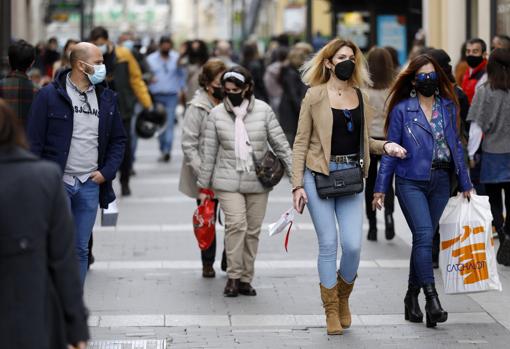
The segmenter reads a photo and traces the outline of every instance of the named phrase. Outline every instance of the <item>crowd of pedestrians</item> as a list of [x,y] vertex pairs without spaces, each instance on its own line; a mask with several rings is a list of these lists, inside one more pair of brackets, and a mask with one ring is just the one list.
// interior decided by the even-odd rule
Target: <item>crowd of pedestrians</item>
[[[92,233],[98,207],[107,208],[117,197],[111,183],[119,171],[122,197],[132,195],[129,181],[133,173],[140,118],[162,115],[163,121],[153,130],[159,141],[160,162],[171,163],[178,104],[186,108],[181,126],[183,159],[179,190],[200,205],[210,199],[225,215],[225,232],[221,268],[228,276],[222,295],[230,297],[258,295],[252,284],[260,234],[272,186],[263,182],[257,169],[261,160],[270,154],[276,158],[292,184],[292,201],[298,213],[307,206],[317,235],[319,291],[325,312],[328,335],[340,334],[352,324],[349,300],[356,281],[363,237],[377,242],[376,208],[384,209],[385,236],[389,241],[395,236],[394,199],[396,195],[413,237],[407,293],[404,300],[405,319],[432,327],[448,319],[436,292],[433,268],[437,263],[439,240],[438,222],[450,196],[460,192],[469,199],[473,189],[489,196],[498,243],[497,262],[510,267],[510,217],[503,214],[510,211],[510,149],[506,138],[510,131],[510,39],[504,35],[494,36],[490,49],[482,39],[474,38],[463,44],[460,62],[453,68],[449,54],[440,48],[415,48],[407,63],[401,62],[392,47],[374,47],[365,54],[350,40],[332,39],[315,52],[307,42],[290,44],[287,36],[276,38],[262,55],[256,42],[245,42],[238,57],[227,40],[208,44],[201,40],[188,41],[176,48],[171,36],[162,36],[143,50],[134,34],[125,32],[114,43],[105,27],[95,27],[85,42],[69,39],[60,52],[56,38],[34,46],[20,39],[8,49],[11,72],[0,81],[0,172],[2,188],[0,220],[7,225],[1,231],[0,278],[4,295],[0,313],[14,320],[0,324],[0,334],[14,347],[36,347],[19,331],[42,331],[39,338],[48,348],[83,347],[88,338],[87,315],[82,296],[88,268],[92,262]],[[203,278],[213,278],[218,236],[214,233],[213,243],[201,252]],[[421,289],[426,297],[425,315],[420,309],[418,299]],[[30,293],[8,294],[8,289],[27,289]],[[363,231],[363,214],[369,219],[368,231]],[[23,278],[9,278],[8,274],[22,272]],[[11,297],[21,309],[9,306]],[[33,298],[33,293],[50,297]],[[339,245],[342,258],[337,260]]]

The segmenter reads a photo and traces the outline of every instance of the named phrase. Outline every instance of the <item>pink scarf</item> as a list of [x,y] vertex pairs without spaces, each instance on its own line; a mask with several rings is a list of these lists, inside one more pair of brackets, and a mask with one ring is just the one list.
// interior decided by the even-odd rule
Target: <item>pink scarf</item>
[[244,122],[244,119],[248,113],[247,108],[248,110],[249,101],[246,99],[244,99],[241,105],[237,107],[233,107],[232,110],[235,116],[235,146],[236,166],[236,170],[242,172],[246,172],[250,171],[253,162],[251,154],[252,152],[252,147],[248,135]]

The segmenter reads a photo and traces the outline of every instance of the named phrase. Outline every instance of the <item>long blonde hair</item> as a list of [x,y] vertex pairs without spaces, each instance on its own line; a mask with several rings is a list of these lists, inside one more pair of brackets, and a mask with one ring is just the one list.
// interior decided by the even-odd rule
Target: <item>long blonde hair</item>
[[332,40],[319,51],[308,61],[301,67],[302,80],[305,84],[311,87],[325,83],[331,78],[331,71],[325,66],[325,60],[331,60],[339,49],[346,46],[352,49],[354,53],[356,62],[355,69],[349,82],[352,86],[361,87],[371,86],[371,82],[368,71],[366,60],[361,51],[353,41],[337,38]]

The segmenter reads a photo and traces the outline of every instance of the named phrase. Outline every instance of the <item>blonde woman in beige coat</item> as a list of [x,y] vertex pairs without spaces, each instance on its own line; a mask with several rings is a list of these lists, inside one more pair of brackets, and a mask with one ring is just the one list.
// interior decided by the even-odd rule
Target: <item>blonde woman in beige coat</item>
[[[366,97],[361,101],[356,90],[365,86],[370,82],[365,61],[360,49],[352,42],[339,39],[334,39],[318,52],[304,67],[303,82],[310,86],[302,102],[297,132],[293,148],[293,168],[292,175],[294,208],[299,211],[303,202],[307,204],[318,238],[319,247],[318,266],[321,296],[326,315],[327,334],[340,334],[351,325],[351,315],[348,301],[353,288],[359,266],[362,235],[363,211],[363,193],[323,199],[318,196],[313,173],[319,173],[329,176],[330,172],[350,168],[361,164],[366,179],[370,162],[370,153],[404,156],[406,151],[397,144],[371,139],[369,132],[370,117],[373,111],[368,102]],[[341,262],[337,264],[337,252],[339,238],[342,251]],[[364,156],[360,159],[360,140],[364,145]]]
[[[270,189],[263,187],[255,173],[253,157],[260,160],[269,149],[269,145],[282,162],[289,176],[291,168],[291,151],[286,138],[270,106],[253,97],[253,80],[250,73],[245,68],[238,66],[226,71],[221,79],[226,96],[223,102],[210,112],[205,133],[204,151],[197,186],[214,190],[225,215],[225,243],[227,258],[227,268],[228,280],[223,293],[228,297],[235,297],[239,294],[255,297],[256,291],[251,285],[254,274],[254,265],[257,252],[261,227],[265,214]],[[201,194],[199,198],[205,198],[207,194]]]
[[[179,184],[179,190],[186,195],[197,200],[197,204],[200,205],[199,194],[199,189],[196,184],[201,164],[201,154],[203,149],[205,130],[207,123],[207,118],[211,110],[222,101],[224,95],[220,80],[222,75],[226,69],[225,65],[221,60],[215,59],[210,59],[203,67],[198,77],[200,87],[196,92],[193,98],[189,103],[185,115],[183,123],[182,140],[182,148],[184,155]],[[202,277],[209,278],[215,277],[215,271],[213,267],[216,253],[216,236],[208,249],[201,251],[201,256],[203,268]],[[226,270],[226,263],[225,252],[223,252],[223,256],[221,264],[221,269]],[[214,199],[216,204],[218,199]]]

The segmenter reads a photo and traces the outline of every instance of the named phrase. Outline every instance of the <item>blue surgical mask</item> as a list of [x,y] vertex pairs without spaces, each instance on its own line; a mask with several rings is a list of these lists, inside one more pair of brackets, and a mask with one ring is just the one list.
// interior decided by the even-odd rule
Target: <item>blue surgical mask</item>
[[95,85],[100,83],[103,82],[106,76],[106,67],[104,64],[94,65],[89,64],[85,62],[82,62],[94,68],[94,73],[92,74],[86,73],[87,76],[92,84]]
[[122,43],[122,46],[130,50],[131,51],[133,50],[134,46],[134,41],[131,40],[127,40]]

